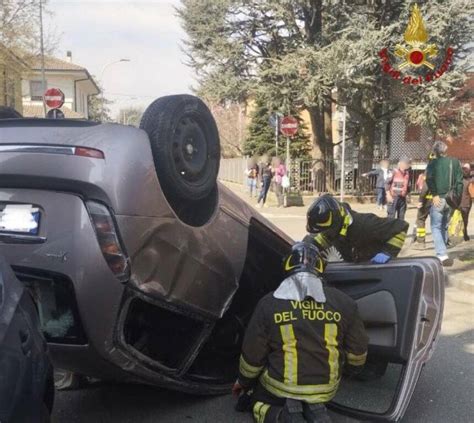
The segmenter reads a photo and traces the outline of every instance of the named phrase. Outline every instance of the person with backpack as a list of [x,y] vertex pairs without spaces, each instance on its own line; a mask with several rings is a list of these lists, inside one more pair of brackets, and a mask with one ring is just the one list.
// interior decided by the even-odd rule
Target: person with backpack
[[396,218],[404,220],[407,207],[407,197],[410,188],[409,184],[410,180],[410,174],[409,170],[410,166],[410,160],[406,157],[402,157],[399,161],[397,169],[394,169],[386,182],[385,187],[387,194],[387,200],[388,204],[387,213],[389,218]]
[[433,152],[436,158],[428,164],[426,181],[429,190],[433,196],[432,205],[430,212],[431,228],[435,247],[436,255],[444,266],[451,266],[454,262],[449,257],[447,253],[447,245],[448,235],[447,231],[448,223],[452,208],[457,209],[460,204],[461,195],[463,190],[463,174],[459,160],[447,156],[448,145],[441,141],[436,141],[433,146]]
[[294,244],[290,253],[283,261],[284,279],[276,290],[264,296],[257,305],[246,331],[242,346],[238,378],[232,389],[234,395],[246,400],[247,407],[235,407],[239,410],[251,409],[256,423],[290,423],[294,422],[331,423],[325,404],[332,400],[337,393],[343,370],[350,375],[357,375],[363,368],[366,361],[368,346],[368,337],[356,303],[353,299],[338,289],[326,286],[324,279],[326,260],[317,247],[309,243],[299,242]]

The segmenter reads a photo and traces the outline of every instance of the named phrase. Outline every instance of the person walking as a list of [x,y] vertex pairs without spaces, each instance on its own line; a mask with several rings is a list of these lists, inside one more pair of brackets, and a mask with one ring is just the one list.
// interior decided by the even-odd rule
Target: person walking
[[389,164],[388,160],[382,160],[380,163],[380,168],[362,174],[363,177],[376,176],[375,195],[376,193],[376,204],[379,209],[383,209],[386,205],[386,196],[385,185],[388,179],[389,179],[390,173],[388,168]]
[[263,297],[258,304],[247,328],[243,341],[238,378],[232,389],[234,396],[249,396],[249,406],[257,423],[289,423],[294,422],[327,423],[331,422],[325,406],[336,395],[343,371],[349,375],[357,375],[363,368],[366,361],[368,346],[368,337],[355,301],[338,289],[326,286],[324,279],[325,259],[316,246],[299,241],[292,248],[291,252],[283,261],[284,279],[276,290]]
[[409,182],[410,174],[409,176],[410,160],[406,157],[402,157],[399,162],[397,169],[393,170],[393,171],[385,183],[385,187],[387,194],[387,200],[388,204],[387,209],[388,218],[396,218],[404,220],[407,206],[407,196],[409,192]]
[[275,167],[273,172],[275,177],[274,182],[274,186],[275,192],[277,199],[277,203],[278,207],[283,207],[283,187],[282,185],[283,177],[286,176],[286,167],[284,163],[280,159],[276,159]]
[[262,208],[265,204],[273,175],[273,170],[270,162],[266,162],[262,167],[261,173],[262,177],[262,185],[260,193],[257,204]]
[[462,167],[463,175],[463,189],[461,198],[460,209],[463,220],[463,233],[464,241],[469,241],[470,239],[468,232],[468,226],[469,214],[471,209],[472,203],[472,199],[470,191],[474,190],[474,179],[471,175],[471,167],[469,163],[465,163]]
[[427,185],[429,190],[433,196],[432,205],[430,212],[431,228],[435,247],[436,255],[444,266],[451,266],[454,262],[449,257],[447,253],[447,242],[448,236],[447,231],[448,221],[451,211],[446,199],[447,195],[452,193],[460,199],[463,189],[463,174],[459,160],[447,156],[447,150],[448,146],[442,141],[436,141],[433,146],[433,152],[436,158],[428,164],[427,171]]

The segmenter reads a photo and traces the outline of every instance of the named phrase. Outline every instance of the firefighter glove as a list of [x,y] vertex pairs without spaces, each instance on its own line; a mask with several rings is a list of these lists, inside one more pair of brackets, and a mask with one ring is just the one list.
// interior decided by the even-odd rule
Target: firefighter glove
[[384,264],[388,262],[391,258],[391,256],[381,252],[377,254],[371,259],[371,263],[376,264]]

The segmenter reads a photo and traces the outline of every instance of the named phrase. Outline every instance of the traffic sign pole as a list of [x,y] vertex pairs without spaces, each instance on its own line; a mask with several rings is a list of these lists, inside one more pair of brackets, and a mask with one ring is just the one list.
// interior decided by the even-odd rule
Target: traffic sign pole
[[279,117],[280,116],[276,115],[275,136],[275,155],[278,156],[279,138],[279,126],[280,128],[279,121]]

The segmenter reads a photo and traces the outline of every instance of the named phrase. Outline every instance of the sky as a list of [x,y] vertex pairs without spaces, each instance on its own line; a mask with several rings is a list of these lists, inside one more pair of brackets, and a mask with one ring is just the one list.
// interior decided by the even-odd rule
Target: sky
[[[104,96],[114,102],[111,107],[113,118],[117,115],[120,108],[131,106],[146,106],[155,99],[163,95],[189,93],[195,83],[193,70],[184,64],[185,56],[181,50],[182,40],[186,37],[174,9],[181,2],[172,0],[147,0],[137,1],[115,0],[49,0],[49,9],[54,13],[48,18],[47,27],[57,33],[59,37],[58,48],[54,55],[59,58],[65,58],[68,50],[72,52],[73,63],[86,67],[104,89]],[[131,61],[107,65],[121,59],[128,59]]]

